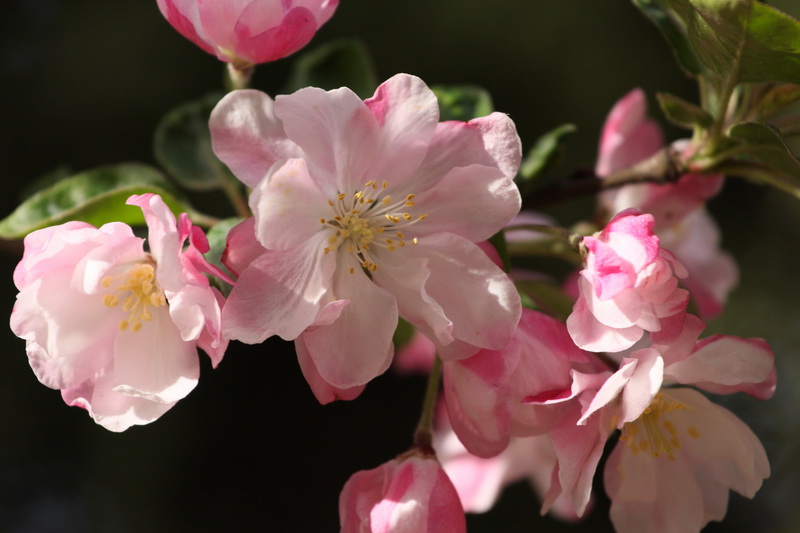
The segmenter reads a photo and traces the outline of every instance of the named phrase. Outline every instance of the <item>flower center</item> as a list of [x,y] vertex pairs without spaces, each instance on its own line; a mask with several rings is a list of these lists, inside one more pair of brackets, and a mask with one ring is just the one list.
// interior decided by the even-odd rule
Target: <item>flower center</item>
[[166,300],[163,290],[159,287],[155,279],[155,269],[151,263],[138,263],[122,274],[117,276],[106,276],[101,281],[101,285],[106,288],[114,288],[102,298],[105,305],[110,308],[122,304],[122,311],[129,313],[128,318],[120,321],[119,328],[123,332],[129,328],[131,332],[138,332],[142,327],[142,322],[152,321],[152,314],[148,308],[166,306]]
[[396,202],[391,195],[386,194],[387,184],[385,180],[380,187],[376,181],[368,181],[362,190],[351,195],[339,193],[335,200],[328,199],[328,203],[334,213],[331,219],[319,219],[322,225],[335,230],[323,251],[325,255],[345,245],[347,251],[356,255],[363,269],[374,271],[378,268],[375,256],[377,250],[382,249],[393,252],[409,243],[417,244],[417,238],[407,238],[404,232],[409,227],[425,219],[427,214],[412,215],[407,209],[415,206],[413,193]]
[[[636,421],[624,424],[620,441],[625,442],[633,454],[641,452],[648,453],[653,457],[665,456],[671,460],[675,460],[675,452],[682,448],[680,431],[667,415],[673,411],[690,409],[685,405],[666,396],[662,393],[658,393],[650,405]],[[692,426],[687,428],[686,433],[693,438],[698,438],[700,434],[696,428]]]

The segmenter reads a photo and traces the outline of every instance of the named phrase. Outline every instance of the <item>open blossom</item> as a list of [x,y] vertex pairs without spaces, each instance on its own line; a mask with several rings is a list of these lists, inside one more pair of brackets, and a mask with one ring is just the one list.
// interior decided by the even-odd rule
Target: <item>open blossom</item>
[[135,236],[129,226],[115,222],[96,228],[83,222],[71,222],[33,232],[25,238],[25,254],[14,272],[14,281],[20,292],[10,320],[13,332],[27,341],[27,351],[32,369],[43,384],[61,390],[65,402],[85,408],[96,422],[113,431],[121,431],[135,424],[146,424],[158,418],[195,387],[199,375],[198,346],[208,353],[215,367],[220,361],[227,345],[220,332],[222,297],[201,272],[219,273],[201,257],[209,247],[204,235],[183,213],[177,221],[159,195],[132,196],[127,202],[142,209],[148,226],[150,254],[144,251],[144,240]]
[[338,0],[158,0],[158,6],[164,16],[177,31],[207,52],[217,56],[222,61],[245,65],[273,61],[292,54],[307,44],[316,32],[333,14],[338,4]]
[[456,490],[436,459],[412,452],[411,454],[388,462],[372,470],[356,472],[345,484],[339,499],[340,533],[457,533],[466,531],[465,516]]
[[[580,400],[581,417],[571,429],[565,426],[552,433],[558,459],[553,496],[565,491],[577,502],[588,500],[591,484],[579,480],[592,479],[597,460],[587,460],[606,440],[608,433],[597,428],[615,426],[621,430],[621,438],[605,466],[605,487],[612,502],[611,517],[617,531],[623,533],[645,531],[664,533],[675,531],[699,531],[709,520],[721,520],[726,512],[729,489],[751,498],[769,475],[769,467],[763,447],[747,426],[725,409],[715,405],[695,390],[674,386],[679,384],[690,385],[717,394],[744,392],[762,399],[770,398],[775,388],[774,356],[764,340],[717,335],[696,341],[704,325],[692,314],[668,320],[663,331],[651,336],[652,344],[622,359],[619,371],[591,376],[575,373],[571,393],[560,401]],[[563,472],[579,472],[565,477]]]
[[[738,283],[738,271],[735,263],[729,254],[719,248],[719,232],[714,221],[704,209],[705,202],[717,194],[722,187],[724,179],[722,175],[688,174],[681,175],[674,183],[659,184],[649,183],[629,184],[600,194],[600,204],[605,212],[612,214],[634,207],[655,217],[655,231],[662,239],[662,246],[670,250],[687,269],[688,277],[681,282],[690,291],[702,316],[707,318],[720,313],[729,293]],[[606,176],[634,165],[654,154],[664,146],[663,136],[657,124],[646,117],[647,104],[644,92],[640,89],[633,89],[616,103],[605,122],[601,137],[595,171],[598,176]],[[672,144],[675,150],[684,152],[693,149],[688,141],[678,141]]]
[[393,355],[392,336],[400,315],[433,340],[444,359],[464,358],[483,348],[499,349],[512,337],[521,311],[519,298],[512,282],[477,245],[501,229],[519,211],[520,196],[512,180],[520,161],[520,142],[510,118],[498,112],[469,122],[440,122],[436,97],[417,77],[399,74],[381,85],[373,97],[364,102],[346,87],[328,92],[312,87],[273,100],[258,91],[237,91],[226,96],[213,112],[210,122],[214,151],[244,183],[253,188],[249,201],[255,217],[234,229],[229,238],[226,262],[239,276],[224,310],[223,329],[226,337],[256,344],[273,335],[295,340],[303,371],[319,400],[351,396],[364,384],[387,369]]
[[585,237],[582,242],[586,249],[584,268],[580,273],[579,286],[579,297],[567,322],[570,334],[577,345],[585,350],[615,352],[629,348],[641,338],[645,331],[655,332],[661,330],[661,320],[685,311],[688,299],[688,292],[678,288],[678,277],[686,277],[686,271],[671,253],[661,247],[659,239],[653,232],[654,220],[652,216],[631,208],[616,215],[600,233],[593,237]]

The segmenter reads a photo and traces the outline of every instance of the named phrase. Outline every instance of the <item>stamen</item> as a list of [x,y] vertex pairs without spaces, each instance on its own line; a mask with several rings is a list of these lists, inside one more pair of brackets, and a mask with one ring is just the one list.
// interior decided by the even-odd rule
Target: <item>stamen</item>
[[165,295],[156,282],[154,266],[147,261],[133,266],[122,274],[117,276],[107,276],[101,280],[101,285],[106,288],[110,288],[114,283],[118,283],[114,290],[119,294],[112,294],[106,293],[103,297],[103,304],[108,307],[116,307],[122,302],[122,311],[129,314],[127,318],[120,321],[118,325],[120,331],[129,330],[134,333],[142,329],[142,322],[152,321],[153,317],[149,307],[161,307],[167,304]]
[[[620,439],[628,445],[631,452],[635,454],[641,451],[648,453],[653,457],[658,457],[665,455],[669,460],[674,460],[676,451],[680,450],[682,446],[677,428],[672,420],[661,418],[673,411],[688,409],[688,407],[668,397],[665,398],[663,393],[658,393],[652,402],[638,419],[624,425]],[[700,436],[695,428],[691,427],[686,431],[692,436]]]

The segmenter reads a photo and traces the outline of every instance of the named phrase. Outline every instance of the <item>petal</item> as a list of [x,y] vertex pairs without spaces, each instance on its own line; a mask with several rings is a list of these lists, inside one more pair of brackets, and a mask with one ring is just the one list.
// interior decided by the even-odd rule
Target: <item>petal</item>
[[[311,11],[303,7],[295,7],[286,12],[277,25],[272,26],[273,20],[261,20],[265,11],[277,3],[273,0],[252,0],[242,13],[235,26],[234,30],[237,40],[234,50],[236,56],[253,63],[260,63],[272,61],[285,57],[295,52],[310,42],[319,25]],[[271,26],[259,32],[265,25]]]
[[195,343],[181,340],[180,332],[170,319],[168,310],[164,307],[152,309],[152,321],[144,322],[141,330],[134,332],[129,330],[118,332],[115,347],[113,387],[118,392],[162,403],[173,403],[183,398],[196,386],[199,375],[199,363]]
[[273,250],[286,250],[308,240],[315,234],[326,228],[320,221],[328,219],[333,215],[326,198],[309,175],[305,161],[301,159],[289,159],[284,164],[270,172],[268,179],[262,180],[250,195],[249,203],[255,218],[255,230],[257,239],[265,248]]
[[370,176],[387,180],[395,187],[400,186],[419,166],[429,149],[429,144],[439,121],[439,108],[436,96],[420,78],[406,74],[397,74],[380,85],[373,96],[364,102],[375,117],[379,126],[379,141],[373,163],[370,167]]
[[351,194],[362,188],[367,181],[375,178],[367,172],[376,157],[382,157],[378,149],[380,141],[379,125],[375,117],[357,95],[346,87],[327,92],[313,87],[307,87],[289,95],[277,96],[275,104],[275,113],[282,120],[287,136],[303,149],[311,177],[326,196],[332,198],[339,193]]
[[698,343],[695,351],[688,357],[668,366],[665,372],[669,379],[685,384],[695,384],[703,388],[703,384],[708,383],[712,389],[716,385],[723,385],[731,392],[748,389],[748,386],[768,381],[774,369],[774,354],[763,339],[746,339],[730,336],[714,335]]
[[310,327],[303,335],[304,342],[321,378],[337,388],[346,389],[362,385],[384,372],[390,364],[393,354],[392,337],[397,325],[398,316],[396,303],[393,296],[373,283],[363,272],[356,261],[351,261],[354,266],[349,271],[347,257],[353,257],[347,252],[340,252],[339,265],[334,275],[333,293],[337,299],[351,301],[332,324]]
[[[650,348],[645,348],[632,353],[630,357],[637,360],[636,367],[622,393],[622,400],[620,406],[620,413],[617,427],[621,428],[627,422],[632,422],[641,416],[649,406],[660,389],[663,381],[664,373],[664,362],[657,350]],[[629,360],[625,357],[623,361]]]
[[311,388],[313,393],[319,402],[324,405],[332,402],[336,400],[343,400],[347,401],[355,399],[364,389],[366,385],[361,385],[346,389],[342,389],[334,386],[323,379],[319,373],[306,347],[304,339],[304,335],[301,334],[295,341],[295,345],[298,361],[303,375]]
[[275,163],[284,159],[302,156],[302,151],[290,140],[286,137],[281,120],[277,118],[273,110],[274,103],[269,96],[259,91],[251,90],[239,90],[227,94],[217,105],[211,114],[209,124],[214,152],[242,182],[251,187],[255,187]]
[[162,14],[179,33],[200,47],[205,51],[213,55],[219,54],[212,43],[205,34],[199,19],[198,4],[195,0],[157,0],[158,6]]
[[[600,322],[589,308],[587,304],[587,297],[581,296],[576,302],[573,312],[569,316],[566,323],[571,337],[577,346],[582,349],[594,352],[619,352],[631,347],[641,338],[644,332],[642,328],[635,326],[617,328],[608,326]],[[585,282],[581,279],[580,283]]]
[[[521,312],[519,296],[511,280],[473,243],[456,235],[442,233],[419,238],[418,245],[404,248],[408,250],[409,257],[427,257],[430,274],[425,286],[428,293],[441,307],[448,319],[453,322],[453,338],[481,348],[494,349],[502,348],[514,334]],[[440,352],[443,358],[448,357],[446,344]]]
[[250,217],[233,227],[229,232],[226,239],[226,247],[221,259],[224,265],[237,277],[242,272],[265,251],[256,238],[255,233],[255,217]]
[[336,262],[333,254],[323,255],[324,234],[296,248],[282,251],[265,251],[242,272],[223,309],[222,322],[223,336],[251,344],[261,343],[270,335],[277,335],[286,340],[293,340],[314,322],[328,292]]
[[[513,181],[505,176],[497,169],[480,165],[472,165],[467,167],[454,169],[443,176],[433,187],[422,193],[416,195],[415,202],[419,209],[427,214],[424,223],[417,226],[426,233],[450,232],[474,242],[486,240],[506,226],[519,211],[521,203],[519,192]],[[455,190],[460,192],[456,195],[452,194]]]

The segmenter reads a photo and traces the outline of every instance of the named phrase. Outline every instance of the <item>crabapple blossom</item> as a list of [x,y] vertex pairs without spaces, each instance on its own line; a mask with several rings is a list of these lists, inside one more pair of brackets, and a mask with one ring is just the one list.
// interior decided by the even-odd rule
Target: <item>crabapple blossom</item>
[[13,275],[19,293],[11,317],[11,329],[24,340],[33,372],[44,385],[60,390],[66,403],[85,408],[96,422],[113,431],[122,431],[135,424],[146,424],[158,418],[195,387],[199,375],[198,346],[210,356],[215,367],[221,360],[228,342],[220,337],[222,297],[202,273],[222,274],[201,256],[209,247],[204,235],[183,213],[177,221],[159,195],[148,194],[130,197],[127,203],[141,208],[148,226],[150,253],[144,252],[144,240],[135,236],[129,226],[115,222],[97,228],[82,222],[72,222],[36,231],[26,237],[24,254]]
[[[666,320],[662,332],[651,334],[652,345],[634,351],[622,359],[619,371],[591,376],[573,372],[573,386],[564,399],[580,405],[581,415],[575,426],[560,428],[552,434],[558,462],[558,481],[550,491],[554,497],[567,490],[578,503],[587,500],[592,486],[579,481],[593,476],[598,461],[585,461],[604,443],[609,433],[597,429],[614,425],[622,431],[620,439],[605,468],[605,484],[612,501],[612,518],[618,531],[698,531],[710,520],[720,520],[725,514],[729,489],[751,498],[769,474],[769,468],[763,447],[749,429],[727,410],[713,404],[695,390],[672,386],[685,383],[719,395],[740,391],[762,399],[770,398],[775,389],[775,376],[772,352],[763,340],[716,335],[697,342],[697,338],[704,326],[697,317],[686,315]],[[581,474],[566,479],[562,473],[566,469]]]
[[[599,196],[601,208],[608,213],[615,213],[633,207],[653,215],[655,219],[654,231],[662,240],[662,246],[670,250],[686,268],[688,275],[682,282],[692,295],[702,317],[708,318],[720,313],[729,293],[738,283],[738,270],[731,256],[720,249],[718,228],[712,218],[705,212],[704,205],[706,201],[716,195],[722,187],[724,179],[722,175],[704,175],[688,173],[681,176],[673,183],[660,184],[648,183],[629,184],[603,193]],[[605,122],[601,137],[595,171],[598,176],[604,177],[634,165],[654,154],[663,147],[664,141],[658,125],[646,117],[647,99],[642,89],[634,89],[616,103]],[[688,155],[692,149],[690,142],[681,140],[673,143],[673,149]]]
[[520,143],[512,121],[500,112],[468,122],[440,122],[436,97],[419,78],[401,73],[381,84],[372,98],[363,101],[347,88],[328,91],[310,87],[273,100],[258,91],[236,91],[226,96],[213,111],[210,123],[214,150],[241,181],[253,188],[249,202],[255,217],[234,229],[228,242],[227,263],[239,276],[224,310],[223,330],[226,337],[256,344],[273,335],[293,340],[307,358],[304,370],[318,399],[347,396],[389,367],[393,355],[392,336],[400,315],[433,340],[444,359],[464,358],[482,349],[501,349],[513,335],[520,313],[520,300],[512,282],[477,245],[498,231],[519,211],[520,196],[512,180],[520,162]]
[[654,217],[634,209],[630,209],[617,214],[599,234],[582,239],[585,248],[584,269],[580,272],[579,297],[567,322],[570,335],[579,347],[592,351],[618,352],[633,346],[646,331],[660,331],[662,319],[684,312],[688,301],[688,292],[678,287],[677,277],[685,277],[687,272],[669,251],[661,248],[659,238],[653,233]]
[[339,498],[340,532],[345,533],[457,533],[466,531],[464,511],[455,488],[436,459],[413,451],[404,456],[390,461],[374,469],[355,473],[346,483]]
[[178,32],[207,52],[239,67],[276,60],[294,53],[308,43],[316,32],[333,14],[338,4],[337,0],[157,0],[161,13]]

